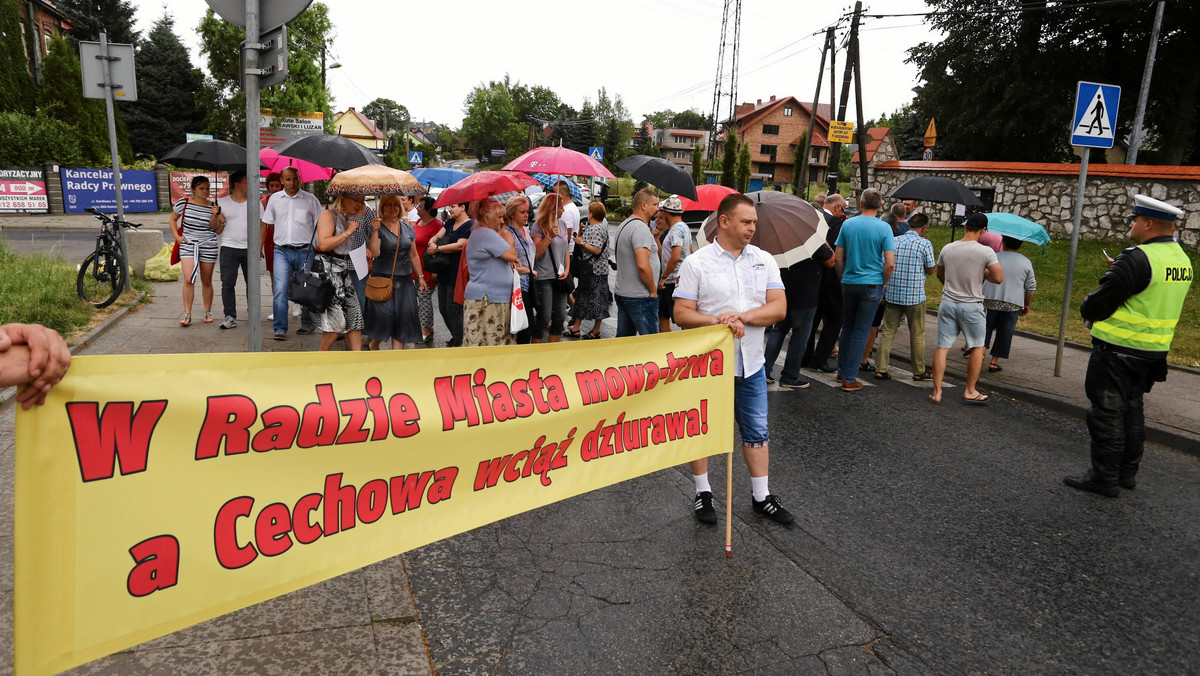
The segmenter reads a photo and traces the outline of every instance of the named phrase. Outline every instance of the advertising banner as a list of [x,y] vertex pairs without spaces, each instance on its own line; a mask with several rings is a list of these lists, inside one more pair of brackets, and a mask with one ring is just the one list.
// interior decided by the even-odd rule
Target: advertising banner
[[450,536],[561,500],[715,453],[732,451],[734,342],[727,326],[593,342],[441,350],[435,359],[424,351],[79,356],[43,406],[16,411],[15,664],[17,674],[58,672],[204,620],[290,592]]
[[191,182],[194,177],[201,176],[207,177],[211,185],[210,197],[214,202],[217,198],[228,196],[230,192],[228,184],[228,172],[172,171],[168,173],[170,201],[172,205],[185,197],[191,198]]
[[49,213],[49,207],[44,170],[40,168],[0,168],[0,213]]
[[263,110],[260,116],[260,143],[263,148],[272,147],[293,138],[306,135],[324,133],[324,124],[323,113],[319,112],[309,113],[302,113],[295,117],[277,117],[270,114],[270,110]]
[[[60,171],[65,209],[66,213],[82,213],[90,206],[107,213],[117,212],[114,181],[112,169],[72,168],[63,167]],[[124,210],[128,213],[139,213],[158,211],[155,174],[154,170],[121,170]]]

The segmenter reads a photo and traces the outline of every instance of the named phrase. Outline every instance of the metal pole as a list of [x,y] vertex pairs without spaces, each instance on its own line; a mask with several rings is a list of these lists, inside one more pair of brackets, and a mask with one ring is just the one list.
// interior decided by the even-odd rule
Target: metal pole
[[257,44],[260,37],[259,14],[260,0],[246,0],[246,71],[243,75],[244,89],[246,101],[246,140],[247,208],[248,282],[247,287],[248,348],[248,352],[260,352],[262,348],[261,315],[261,263],[258,255],[262,250],[260,227],[259,176],[260,152],[259,121],[260,116],[259,65],[259,51]]
[[1082,209],[1091,147],[1083,147],[1079,180],[1076,195],[1068,263],[1065,284],[1064,296],[1057,342],[1054,376],[1060,378],[1067,323],[1071,308],[1071,298],[1075,264],[1079,238]]
[[796,182],[797,187],[803,186],[805,200],[808,201],[809,183],[807,177],[812,145],[812,141],[819,100],[819,96],[823,78],[826,60],[834,42],[834,29],[831,25],[826,32],[826,40],[822,50],[817,82],[812,104],[812,114],[809,121],[806,139],[802,152],[801,164],[797,171],[799,172]]
[[1140,138],[1143,124],[1149,89],[1164,10],[1165,2],[1160,0],[1157,4],[1142,80],[1126,160],[1126,164],[1136,164],[1141,139]]
[[[109,136],[110,151],[113,169],[113,176],[118,220],[125,221],[123,204],[119,154],[118,155],[113,94],[114,83],[112,82],[111,63],[106,32],[102,30],[99,37],[104,81],[105,103]],[[122,258],[128,268],[128,249],[126,244],[124,228],[119,226],[116,229]],[[128,292],[131,287],[128,271],[124,275],[124,291]]]

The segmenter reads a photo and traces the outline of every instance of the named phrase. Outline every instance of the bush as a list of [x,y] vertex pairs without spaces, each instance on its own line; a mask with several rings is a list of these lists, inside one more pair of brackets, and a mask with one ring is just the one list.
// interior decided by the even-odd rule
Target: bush
[[0,138],[5,140],[0,146],[0,166],[38,166],[47,161],[54,161],[69,166],[81,166],[85,163],[77,142],[78,132],[72,125],[40,113],[32,116],[16,112],[0,113]]
[[621,208],[623,204],[623,200],[617,197],[611,197],[605,201],[604,205],[607,212],[612,213]]
[[630,217],[633,209],[632,204],[622,204],[616,208],[608,211],[608,218],[611,220],[618,220],[622,221]]

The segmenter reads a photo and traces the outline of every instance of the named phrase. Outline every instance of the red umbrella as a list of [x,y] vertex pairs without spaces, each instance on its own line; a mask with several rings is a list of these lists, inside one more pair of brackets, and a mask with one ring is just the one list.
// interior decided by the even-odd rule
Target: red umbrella
[[474,174],[444,189],[435,202],[435,208],[482,199],[507,192],[519,192],[532,185],[537,185],[537,181],[524,173],[505,171],[482,171]]
[[280,172],[288,166],[293,166],[299,171],[300,181],[304,183],[332,178],[333,170],[308,161],[279,155],[273,148],[262,148],[260,152],[260,161],[269,168],[260,171],[263,176],[273,172]]
[[722,199],[729,194],[735,194],[739,191],[721,185],[713,184],[706,184],[695,187],[699,199],[693,200],[681,197],[684,211],[716,211]]
[[616,177],[601,164],[587,155],[562,147],[538,147],[520,156],[504,167],[506,171],[532,172],[550,174],[564,174],[578,176],[595,176],[607,178]]

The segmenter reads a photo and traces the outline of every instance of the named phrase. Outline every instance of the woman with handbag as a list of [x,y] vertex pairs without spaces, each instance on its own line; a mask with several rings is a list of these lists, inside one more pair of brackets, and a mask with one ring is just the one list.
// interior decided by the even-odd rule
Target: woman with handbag
[[550,342],[558,342],[561,338],[566,311],[566,302],[569,291],[569,266],[568,243],[564,236],[560,236],[559,222],[565,206],[559,194],[551,192],[545,195],[538,207],[531,235],[536,248],[535,264],[538,307],[537,320],[534,325],[531,342],[541,343],[548,330]]
[[181,327],[191,326],[191,313],[195,293],[194,286],[198,276],[201,282],[204,311],[203,323],[213,323],[212,306],[214,291],[212,276],[219,254],[219,236],[224,226],[219,206],[210,200],[210,184],[208,178],[196,175],[191,182],[191,196],[180,199],[175,205],[169,219],[169,226],[178,248],[182,271],[184,312],[179,323]]
[[[414,229],[416,249],[421,252],[427,251],[430,243],[445,234],[442,222],[436,218],[435,199],[429,196],[424,196],[417,202],[418,222]],[[422,330],[423,342],[427,345],[431,343],[434,335],[433,296],[437,276],[425,270],[424,275],[425,287],[417,292],[419,318]]]
[[[403,207],[398,197],[388,195],[380,200],[380,218],[372,222],[372,233],[368,242],[368,251],[374,258],[374,265],[367,283],[366,332],[371,349],[377,349],[382,341],[390,341],[391,349],[402,349],[415,346],[421,339],[417,286],[423,294],[429,291],[422,269],[420,251],[416,245],[414,227],[404,220]],[[401,252],[405,253],[405,259],[398,258]]]
[[463,346],[510,345],[515,344],[515,338],[510,329],[510,311],[514,290],[513,266],[520,263],[517,251],[500,233],[503,226],[505,207],[493,199],[486,199],[479,208],[477,225],[473,229],[465,250],[469,277],[464,293],[464,327]]
[[535,247],[529,234],[527,225],[531,207],[529,199],[524,195],[518,195],[509,199],[505,205],[505,227],[502,234],[509,243],[513,245],[518,254],[519,261],[516,268],[519,274],[523,302],[527,317],[527,327],[516,333],[516,344],[529,344],[531,339],[536,310],[536,300],[533,270]]
[[315,233],[317,249],[315,256],[314,271],[318,265],[333,285],[333,299],[323,313],[308,311],[316,329],[322,332],[319,350],[325,351],[331,350],[339,335],[345,332],[348,349],[352,351],[362,351],[361,333],[364,326],[362,312],[355,292],[352,276],[354,272],[348,255],[353,248],[349,240],[360,226],[354,218],[365,209],[365,199],[359,196],[339,195],[330,207],[323,212],[318,219]]
[[602,203],[594,201],[589,204],[587,225],[574,239],[577,251],[582,249],[580,269],[578,275],[580,282],[576,292],[576,298],[571,310],[573,325],[567,336],[580,337],[582,320],[594,320],[593,330],[581,337],[585,339],[601,338],[600,330],[602,319],[609,317],[611,297],[608,281],[609,265],[608,245],[609,235],[605,209]]

